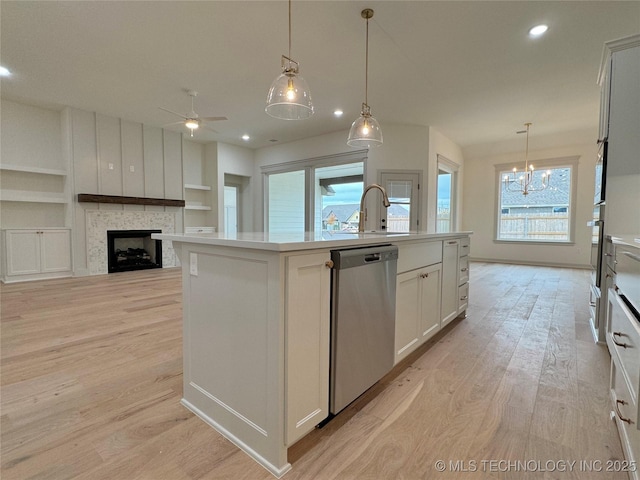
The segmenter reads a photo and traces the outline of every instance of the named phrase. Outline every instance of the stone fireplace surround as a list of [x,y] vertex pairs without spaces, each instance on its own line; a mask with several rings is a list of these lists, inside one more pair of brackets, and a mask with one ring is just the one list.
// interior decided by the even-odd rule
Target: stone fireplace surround
[[[175,233],[175,226],[176,222],[175,213],[142,211],[124,211],[100,210],[98,211],[86,211],[87,264],[90,275],[104,274],[108,273],[108,255],[107,230],[160,230],[164,233]],[[176,258],[173,248],[167,242],[162,243],[162,267],[171,267],[176,265]]]

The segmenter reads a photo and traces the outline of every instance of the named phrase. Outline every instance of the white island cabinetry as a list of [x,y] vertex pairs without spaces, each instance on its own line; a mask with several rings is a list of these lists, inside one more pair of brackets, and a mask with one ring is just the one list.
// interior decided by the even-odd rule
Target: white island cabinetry
[[442,259],[442,241],[399,245],[398,273],[396,287],[395,361],[396,364],[412,352],[440,329],[440,310]]
[[285,321],[286,327],[286,444],[291,445],[307,433],[328,416],[329,380],[330,298],[330,253],[326,252],[287,256]]
[[328,416],[329,399],[331,250],[393,243],[399,247],[398,271],[416,276],[418,283],[396,293],[404,298],[409,315],[400,314],[401,322],[410,327],[398,327],[395,331],[411,330],[421,343],[439,329],[440,271],[443,239],[460,238],[466,234],[343,234],[325,238],[318,234],[276,234],[243,232],[236,234],[154,234],[153,238],[172,242],[182,264],[183,292],[183,322],[184,390],[182,403],[279,478],[291,468],[286,450]]

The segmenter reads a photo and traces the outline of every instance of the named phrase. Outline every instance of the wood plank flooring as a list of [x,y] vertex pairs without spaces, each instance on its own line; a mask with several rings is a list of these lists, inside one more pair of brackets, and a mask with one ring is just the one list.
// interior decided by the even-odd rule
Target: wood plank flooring
[[[608,393],[609,357],[606,347],[593,344],[588,325],[588,271],[580,270],[474,263],[471,268],[470,301],[467,319],[457,320],[322,429],[318,429],[288,450],[293,469],[284,477],[290,480],[543,479],[627,479],[626,472],[605,472],[607,460],[624,458],[614,423],[610,421]],[[182,406],[181,282],[178,268],[6,285],[1,286],[1,479],[70,479],[269,480],[271,475]],[[444,471],[438,471],[436,461],[444,461]]]

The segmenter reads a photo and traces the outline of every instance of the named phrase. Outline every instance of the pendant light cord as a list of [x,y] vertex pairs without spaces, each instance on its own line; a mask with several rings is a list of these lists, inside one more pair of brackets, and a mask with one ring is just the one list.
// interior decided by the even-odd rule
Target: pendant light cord
[[289,42],[288,46],[289,54],[289,59],[291,59],[291,49],[292,39],[291,41],[292,33],[291,10],[291,0],[289,0],[288,12],[289,20],[288,28],[289,30]]
[[367,16],[366,21],[366,53],[365,58],[366,56],[365,65],[365,104],[368,105],[368,56],[369,34],[369,19]]

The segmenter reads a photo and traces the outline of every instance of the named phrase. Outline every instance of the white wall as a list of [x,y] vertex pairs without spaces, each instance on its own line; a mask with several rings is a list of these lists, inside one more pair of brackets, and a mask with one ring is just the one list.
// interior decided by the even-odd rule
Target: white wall
[[497,177],[494,165],[512,162],[517,163],[522,162],[523,150],[515,150],[510,153],[502,153],[481,157],[465,154],[464,205],[462,224],[463,230],[473,230],[470,256],[474,259],[507,262],[588,267],[590,260],[591,238],[591,228],[585,224],[592,219],[595,169],[595,163],[597,151],[596,141],[576,145],[543,149],[529,152],[529,160],[535,164],[535,160],[574,156],[579,156],[577,179],[577,199],[574,207],[575,223],[575,233],[574,244],[566,245],[507,244],[495,242],[496,214],[496,188]]
[[62,116],[61,111],[46,109],[2,99],[1,103],[0,128],[2,133],[1,138],[0,161],[4,164],[66,170],[67,166],[66,159],[63,158],[62,137]]
[[[382,146],[369,149],[367,162],[365,184],[377,183],[379,170],[423,170],[423,181],[427,176],[429,153],[429,128],[424,126],[382,124],[384,142]],[[255,155],[254,186],[254,228],[260,232],[263,228],[263,181],[260,167],[287,162],[352,152],[356,150],[346,144],[348,131],[341,131],[280,145],[271,146],[256,150]],[[425,225],[427,216],[427,195],[422,191],[420,226]],[[377,209],[380,201],[375,195],[367,199],[367,209]]]

